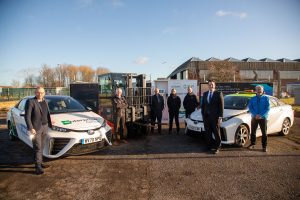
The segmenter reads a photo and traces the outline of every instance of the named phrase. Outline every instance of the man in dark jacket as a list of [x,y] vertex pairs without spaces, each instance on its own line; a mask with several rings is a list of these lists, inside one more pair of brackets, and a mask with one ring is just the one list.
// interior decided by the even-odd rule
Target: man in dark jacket
[[43,168],[49,167],[43,163],[43,152],[46,135],[48,132],[48,127],[51,127],[51,122],[49,110],[47,103],[44,98],[45,94],[45,91],[43,87],[37,87],[35,91],[35,97],[31,99],[27,100],[25,107],[25,120],[27,128],[31,135],[32,139],[34,153],[35,169],[35,174],[39,175],[44,173]]
[[195,110],[199,105],[196,95],[194,94],[191,86],[188,87],[188,92],[184,99],[183,104],[183,105],[185,109],[185,117],[188,118],[190,117],[191,113],[195,111]]
[[117,88],[115,97],[113,98],[114,118],[114,133],[113,137],[114,141],[113,145],[117,145],[119,144],[119,140],[125,143],[127,143],[126,139],[127,137],[127,132],[125,129],[125,119],[126,109],[128,106],[128,104],[126,99],[123,95],[122,97],[122,90],[121,88]]
[[151,98],[151,133],[155,132],[154,131],[154,127],[156,119],[157,119],[158,127],[158,133],[161,134],[161,128],[162,112],[164,108],[164,100],[162,96],[162,95],[159,94],[159,89],[157,88],[155,88],[154,93],[155,93]]
[[169,113],[169,134],[173,133],[172,132],[173,119],[175,118],[175,121],[177,130],[177,134],[179,134],[180,129],[179,122],[179,110],[181,106],[181,100],[179,96],[177,96],[176,91],[174,88],[171,91],[171,93],[167,100],[168,109]]
[[222,120],[224,108],[224,101],[222,92],[216,91],[215,88],[216,84],[214,80],[209,80],[208,83],[209,91],[204,92],[202,100],[201,111],[202,116],[203,118],[205,131],[206,133],[206,142],[209,148],[213,147],[212,146],[212,134],[214,134],[215,142],[213,149],[215,149],[214,153],[216,154],[220,152],[219,151],[221,147],[221,140],[220,125]]

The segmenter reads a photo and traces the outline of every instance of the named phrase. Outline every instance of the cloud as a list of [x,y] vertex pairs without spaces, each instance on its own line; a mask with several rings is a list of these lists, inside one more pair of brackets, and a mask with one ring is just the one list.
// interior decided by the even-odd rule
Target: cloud
[[162,30],[162,34],[173,34],[178,31],[178,28],[174,27],[167,27]]
[[148,63],[149,59],[148,57],[143,57],[145,56],[141,57],[138,58],[133,62],[139,65],[143,65],[147,63]]
[[78,2],[81,8],[82,7],[88,7],[93,5],[94,1],[95,0],[78,0]]
[[237,17],[241,19],[243,19],[247,17],[249,15],[245,12],[236,12],[228,11],[220,10],[216,12],[216,14],[218,17],[231,16]]
[[111,0],[112,5],[116,7],[120,7],[124,5],[124,3],[120,0]]

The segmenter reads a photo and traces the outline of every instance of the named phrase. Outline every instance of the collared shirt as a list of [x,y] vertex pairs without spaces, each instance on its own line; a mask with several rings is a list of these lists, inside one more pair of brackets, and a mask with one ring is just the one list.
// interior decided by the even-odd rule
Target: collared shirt
[[211,97],[212,99],[213,93],[215,91],[209,91],[208,93],[207,100],[209,104],[211,99]]

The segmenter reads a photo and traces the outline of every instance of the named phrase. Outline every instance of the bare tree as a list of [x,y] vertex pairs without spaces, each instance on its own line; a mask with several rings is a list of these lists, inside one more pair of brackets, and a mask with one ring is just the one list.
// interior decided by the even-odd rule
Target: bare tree
[[41,71],[40,69],[39,83],[45,87],[55,87],[55,73],[54,69],[49,66],[45,64],[42,67]]
[[17,80],[13,79],[11,83],[11,86],[16,87],[20,87],[21,85],[19,80]]
[[224,61],[217,62],[211,62],[209,69],[209,75],[208,73],[209,79],[214,79],[215,81],[222,82],[230,82],[242,80],[236,66],[232,63]]

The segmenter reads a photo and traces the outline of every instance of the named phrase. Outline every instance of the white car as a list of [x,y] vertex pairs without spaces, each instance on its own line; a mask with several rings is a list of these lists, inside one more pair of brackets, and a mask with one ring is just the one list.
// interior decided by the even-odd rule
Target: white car
[[[221,126],[221,134],[222,144],[235,144],[239,146],[243,146],[247,143],[250,138],[251,122],[251,115],[248,110],[248,105],[249,101],[256,93],[240,93],[238,94],[232,94],[224,96],[224,112],[222,121]],[[272,96],[268,96],[270,103],[270,109],[267,126],[267,134],[280,133],[280,135],[288,135],[290,128],[294,122],[294,112],[291,106],[284,103],[278,99]],[[190,117],[186,119],[187,126],[185,132],[187,135],[204,134],[205,131],[202,116],[200,109],[193,112]],[[261,136],[261,132],[258,125],[257,135],[256,133],[257,137]]]
[[[43,151],[43,156],[50,158],[57,158],[64,155],[73,155],[86,153],[94,151],[107,145],[111,145],[112,132],[110,127],[102,117],[93,112],[88,108],[86,108],[73,98],[68,96],[45,96],[45,98],[48,103],[52,125],[52,129],[49,128]],[[25,115],[25,105],[27,100],[34,97],[26,97],[21,100],[12,108],[7,112],[7,124],[9,131],[9,138],[12,140],[18,138],[24,142],[32,148],[32,140],[30,137],[30,133],[28,132],[24,117]]]

